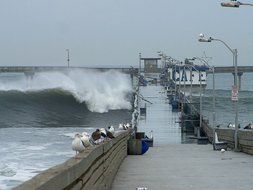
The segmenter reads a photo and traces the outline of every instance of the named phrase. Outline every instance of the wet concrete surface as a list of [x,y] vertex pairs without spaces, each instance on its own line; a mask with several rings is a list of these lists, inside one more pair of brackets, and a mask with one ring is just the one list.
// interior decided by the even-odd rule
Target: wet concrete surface
[[144,131],[149,136],[149,131],[153,130],[154,142],[154,147],[151,147],[148,152],[141,156],[129,155],[124,161],[120,167],[112,186],[112,190],[134,190],[138,187],[145,187],[149,190],[172,189],[178,190],[193,189],[240,190],[248,190],[252,189],[253,183],[251,176],[253,176],[253,156],[242,153],[227,151],[224,154],[219,151],[213,151],[212,145],[199,145],[193,142],[185,134],[181,134],[181,130],[178,121],[178,113],[170,111],[172,110],[166,99],[166,95],[161,86],[149,86],[141,88],[141,95],[146,99],[154,104],[146,103],[147,109],[146,117],[141,117],[139,124],[138,131]]
[[151,104],[143,100],[138,104],[142,107],[146,107],[146,116],[141,115],[138,125],[138,131],[145,132],[147,136],[150,136],[150,131],[153,130],[154,141],[154,145],[156,146],[168,144],[176,144],[181,143],[182,139],[184,142],[184,136],[181,136],[181,129],[179,123],[179,112],[172,112],[171,106],[169,105],[168,100],[166,96],[165,90],[160,86],[149,86],[147,87],[141,87],[140,93],[145,99],[152,103]]

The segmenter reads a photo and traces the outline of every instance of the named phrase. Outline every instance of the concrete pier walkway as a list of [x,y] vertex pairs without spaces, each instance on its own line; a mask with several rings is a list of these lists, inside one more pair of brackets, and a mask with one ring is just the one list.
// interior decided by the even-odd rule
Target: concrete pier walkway
[[162,88],[158,86],[150,86],[146,87],[142,87],[141,92],[143,96],[154,104],[147,104],[147,117],[140,121],[138,130],[147,132],[154,130],[154,147],[151,147],[147,153],[141,156],[128,156],[120,167],[113,184],[112,190],[134,190],[138,187],[145,187],[149,190],[156,190],[167,189],[174,190],[203,189],[207,190],[211,189],[220,190],[251,190],[253,187],[253,182],[252,178],[253,174],[253,156],[242,153],[237,153],[232,151],[228,151],[223,154],[221,152],[212,150],[212,145],[198,145],[195,143],[187,144],[188,142],[184,135],[180,133],[180,129],[178,125],[178,114],[170,111],[171,107],[166,102],[166,94],[162,93]]

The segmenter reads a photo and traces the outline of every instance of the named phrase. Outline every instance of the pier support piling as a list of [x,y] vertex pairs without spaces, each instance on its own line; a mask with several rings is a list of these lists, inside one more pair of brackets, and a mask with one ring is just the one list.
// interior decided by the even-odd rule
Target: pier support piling
[[25,75],[27,79],[31,79],[32,80],[35,74],[35,72],[31,72],[33,71],[29,72],[24,72]]
[[238,89],[241,90],[241,78],[243,74],[244,73],[240,72],[238,74]]
[[[238,86],[238,90],[241,90],[241,80],[243,73],[244,72],[238,72],[237,75]],[[233,71],[232,75],[233,73],[234,79],[235,81],[235,74]]]

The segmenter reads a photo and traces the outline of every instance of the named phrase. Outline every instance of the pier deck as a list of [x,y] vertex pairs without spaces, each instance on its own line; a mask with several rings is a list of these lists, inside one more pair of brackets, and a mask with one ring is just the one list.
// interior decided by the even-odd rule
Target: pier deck
[[252,180],[253,172],[253,157],[247,154],[228,151],[223,154],[221,152],[212,150],[212,145],[197,145],[196,143],[188,144],[181,144],[181,138],[183,143],[188,143],[185,139],[185,135],[181,135],[177,122],[176,113],[172,113],[170,105],[166,104],[165,94],[160,93],[162,88],[149,86],[141,89],[142,95],[154,104],[147,105],[147,113],[146,120],[140,120],[138,130],[147,132],[152,129],[154,132],[154,147],[150,148],[148,152],[141,156],[127,156],[120,168],[113,183],[112,190],[134,190],[138,187],[146,187],[148,190],[173,189],[177,190],[194,189],[239,190],[247,190],[252,189],[253,184]]

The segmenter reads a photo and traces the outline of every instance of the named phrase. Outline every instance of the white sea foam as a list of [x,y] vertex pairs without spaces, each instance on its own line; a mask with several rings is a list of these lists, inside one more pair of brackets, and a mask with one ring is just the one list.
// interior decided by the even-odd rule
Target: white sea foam
[[36,73],[32,79],[27,79],[24,77],[18,79],[14,81],[8,81],[8,83],[0,81],[0,91],[6,91],[15,90],[25,92],[34,91],[38,91],[50,89],[61,89],[69,92],[75,97],[77,101],[81,103],[85,102],[89,110],[93,112],[108,112],[108,110],[125,109],[130,109],[131,105],[130,101],[126,99],[126,94],[132,91],[132,87],[129,75],[125,74],[119,72],[114,70],[110,70],[106,72],[89,71],[77,70],[72,70],[66,73],[58,72],[52,72]]
[[26,146],[26,150],[30,151],[29,150],[37,151],[46,149],[46,147],[42,146]]
[[[63,137],[59,132],[59,128],[55,128],[33,129],[33,136],[26,132],[31,130],[31,128],[2,128],[0,135],[0,143],[2,147],[6,147],[6,149],[1,148],[0,151],[1,156],[0,157],[0,189],[4,189],[8,190],[14,187],[31,178],[40,172],[46,169],[55,165],[63,162],[74,155],[75,153],[71,148],[71,139]],[[69,128],[61,128],[61,134],[69,133],[77,129]],[[21,142],[20,139],[30,139],[26,142]],[[5,134],[9,134],[8,138]]]
[[13,188],[13,184],[11,184],[9,180],[14,181],[16,181],[16,183],[20,183],[27,180],[31,178],[37,174],[38,173],[33,171],[38,171],[38,169],[36,168],[30,167],[28,166],[24,167],[20,162],[19,164],[15,163],[8,163],[8,166],[5,168],[0,169],[0,189],[11,189]]
[[68,137],[75,139],[74,138],[76,133],[81,133],[79,132],[72,132],[70,133],[66,133],[62,135]]
[[64,133],[59,133],[59,135],[60,135],[71,138],[72,139],[76,138],[75,137],[75,134],[79,133],[80,134],[84,132],[87,132],[89,134],[93,134],[91,133],[95,131],[95,129],[93,128],[80,128],[72,132]]

